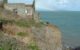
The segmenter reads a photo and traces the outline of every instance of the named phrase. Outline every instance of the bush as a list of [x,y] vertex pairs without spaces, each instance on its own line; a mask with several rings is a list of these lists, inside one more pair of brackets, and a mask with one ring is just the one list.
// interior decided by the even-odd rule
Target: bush
[[28,46],[29,49],[32,50],[39,50],[39,49],[35,42],[31,42]]
[[5,23],[3,24],[12,23],[10,24],[14,23],[14,20],[10,20],[4,19],[0,19],[0,23],[1,22]]
[[30,27],[30,26],[29,22],[28,22],[24,20],[18,20],[20,21],[15,21],[15,24],[21,27]]
[[44,23],[42,22],[38,23],[35,24],[36,27],[40,27],[44,26]]
[[2,50],[4,49],[0,47],[0,50]]
[[4,36],[0,36],[0,50],[27,50],[26,46],[24,45],[25,44],[15,38],[7,35],[2,35]]
[[23,37],[28,35],[29,34],[24,32],[20,32],[16,34],[19,36],[22,36]]

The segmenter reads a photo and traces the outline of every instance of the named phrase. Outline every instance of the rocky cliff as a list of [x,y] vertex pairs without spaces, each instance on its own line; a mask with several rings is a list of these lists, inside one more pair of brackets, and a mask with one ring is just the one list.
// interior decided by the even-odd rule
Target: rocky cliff
[[58,30],[57,26],[49,24],[47,25],[46,25],[41,28],[36,28],[34,27],[32,28],[34,37],[37,43],[41,50],[62,50],[61,37],[61,33],[59,29]]
[[[19,16],[12,14],[14,13],[6,10],[1,10],[0,15],[0,21],[3,22],[2,26],[2,30],[0,31],[3,35],[0,36],[1,37],[0,40],[0,45],[0,49],[7,50],[11,49],[12,50],[62,50],[61,37],[61,33],[57,26],[50,24],[44,24],[43,22],[39,22],[37,23],[33,20],[27,21],[26,19],[22,18],[19,17]],[[7,46],[8,44],[9,42],[9,46]],[[3,40],[1,40],[1,39],[5,39]]]

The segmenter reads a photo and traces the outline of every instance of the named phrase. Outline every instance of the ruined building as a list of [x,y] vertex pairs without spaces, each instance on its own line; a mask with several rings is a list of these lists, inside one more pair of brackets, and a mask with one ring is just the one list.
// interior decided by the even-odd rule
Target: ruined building
[[39,19],[38,17],[39,17],[37,13],[35,11],[35,0],[34,0],[32,4],[28,4],[20,3],[8,3],[7,0],[0,0],[0,6],[1,6],[5,7],[3,8],[10,11],[18,15],[23,18],[30,19],[34,19],[37,23]]
[[7,3],[7,0],[0,0],[0,7],[3,7],[4,3]]

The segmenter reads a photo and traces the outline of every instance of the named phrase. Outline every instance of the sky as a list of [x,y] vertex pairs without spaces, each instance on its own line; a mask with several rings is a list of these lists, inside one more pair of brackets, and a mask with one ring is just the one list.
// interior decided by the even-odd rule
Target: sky
[[[35,6],[36,8],[36,10],[43,11],[61,11],[59,10],[66,11],[80,11],[80,0],[36,0]],[[32,0],[8,0],[9,3],[23,3],[28,4],[26,3],[30,4],[34,1]]]

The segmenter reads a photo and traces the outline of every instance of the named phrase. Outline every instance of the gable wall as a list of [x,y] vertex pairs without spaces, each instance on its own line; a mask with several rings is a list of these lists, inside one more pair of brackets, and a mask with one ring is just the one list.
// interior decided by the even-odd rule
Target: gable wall
[[23,17],[29,16],[28,17],[30,16],[30,18],[32,18],[33,12],[33,8],[30,6],[25,6],[25,4],[5,4],[4,7],[5,9],[10,11],[14,11],[15,8],[17,10],[17,14]]

